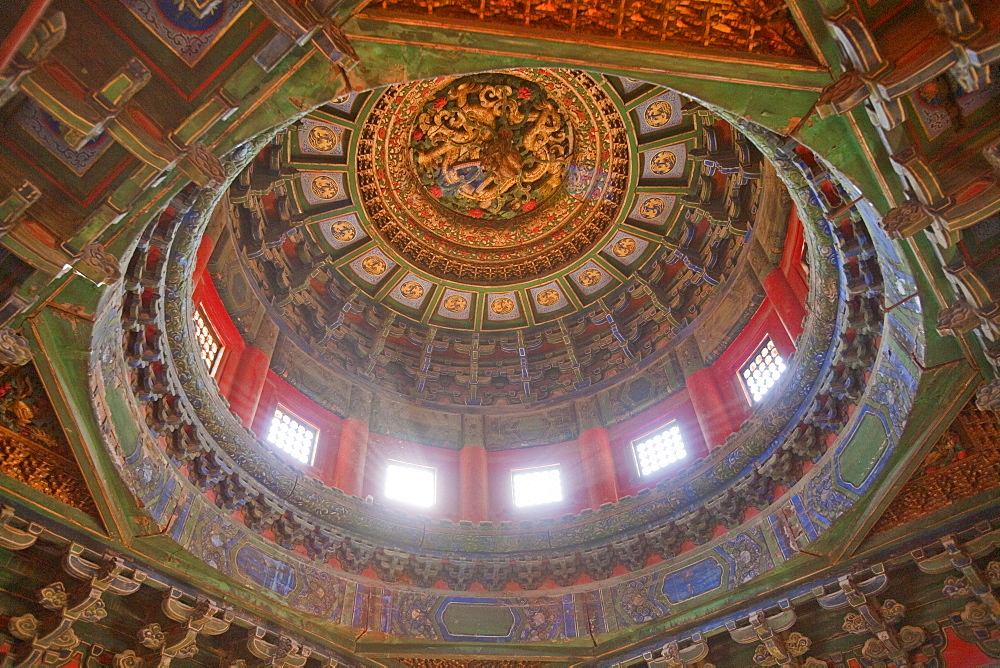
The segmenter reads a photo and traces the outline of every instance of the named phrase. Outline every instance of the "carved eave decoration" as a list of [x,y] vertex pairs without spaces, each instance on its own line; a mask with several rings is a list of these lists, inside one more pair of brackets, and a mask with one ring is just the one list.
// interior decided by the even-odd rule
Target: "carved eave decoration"
[[641,48],[667,50],[700,49],[737,54],[758,54],[810,61],[811,53],[784,0],[747,3],[736,0],[658,0],[654,2],[609,4],[596,0],[552,0],[541,4],[515,2],[456,0],[444,3],[425,0],[376,0],[366,5],[360,17],[419,25],[469,30],[497,34],[522,34],[526,31],[538,38],[581,43],[602,43],[629,42]]

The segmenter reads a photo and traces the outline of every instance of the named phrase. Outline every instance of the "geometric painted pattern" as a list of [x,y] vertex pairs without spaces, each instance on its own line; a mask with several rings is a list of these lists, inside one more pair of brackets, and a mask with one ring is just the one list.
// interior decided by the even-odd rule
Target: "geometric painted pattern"
[[72,149],[62,137],[61,124],[32,99],[27,99],[16,113],[17,123],[57,158],[78,176],[83,176],[89,169],[107,150],[113,143],[112,138],[104,131],[78,150]]
[[673,421],[665,427],[633,444],[636,458],[641,474],[647,476],[686,457],[687,453],[678,422]]
[[205,17],[200,18],[182,2],[174,0],[123,0],[124,5],[175,54],[191,66],[196,64],[249,6],[251,0],[225,0]]
[[784,360],[777,350],[769,336],[761,345],[757,352],[741,369],[739,374],[745,386],[747,393],[752,398],[754,403],[761,401],[787,368]]
[[269,429],[267,439],[270,443],[304,464],[311,464],[314,456],[318,435],[318,430],[295,417],[284,408],[279,406],[275,410]]

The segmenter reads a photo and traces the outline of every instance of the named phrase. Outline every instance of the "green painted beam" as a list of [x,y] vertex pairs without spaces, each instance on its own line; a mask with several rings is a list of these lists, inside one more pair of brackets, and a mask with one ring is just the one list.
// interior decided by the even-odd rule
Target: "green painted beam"
[[810,546],[810,550],[822,553],[829,551],[831,562],[840,562],[854,553],[913,474],[919,467],[924,457],[934,446],[941,435],[951,424],[979,385],[979,375],[976,369],[963,359],[926,372],[921,379],[917,395],[903,434],[884,471],[877,487],[873,489],[828,531]]
[[[91,325],[86,319],[49,306],[42,309],[30,318],[25,333],[31,346],[35,364],[95,502],[109,536],[124,541],[139,530],[130,510],[136,507],[130,494],[106,483],[117,478],[117,472],[104,445],[100,428],[96,421],[90,399],[89,376]],[[98,289],[82,277],[74,277],[72,288],[59,294],[62,302],[81,307],[85,313],[93,313],[99,294]]]
[[806,116],[823,88],[834,81],[826,69],[813,63],[749,54],[734,54],[695,49],[651,50],[627,42],[599,44],[561,40],[511,32],[485,32],[479,24],[447,26],[409,20],[359,16],[344,25],[362,61],[358,75],[371,87],[403,81],[510,67],[567,67],[631,77],[670,87],[757,121],[776,131],[786,129],[792,120]]

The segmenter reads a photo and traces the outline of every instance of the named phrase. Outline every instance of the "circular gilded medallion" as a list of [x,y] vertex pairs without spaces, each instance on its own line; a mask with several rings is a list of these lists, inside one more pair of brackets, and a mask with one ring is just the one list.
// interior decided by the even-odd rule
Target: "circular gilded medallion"
[[468,308],[468,301],[464,296],[453,294],[445,299],[443,305],[445,309],[453,313],[462,313]]
[[666,207],[666,203],[661,197],[650,197],[641,203],[639,209],[639,213],[641,217],[648,220],[652,220],[662,215]]
[[665,126],[669,123],[673,110],[671,103],[664,100],[658,100],[649,105],[644,112],[644,118],[649,127],[654,128],[660,128]]
[[335,150],[340,142],[339,136],[334,128],[324,125],[315,125],[309,131],[307,137],[307,141],[310,147],[317,151],[324,152],[330,152]]
[[632,175],[629,156],[620,148],[628,145],[629,126],[607,90],[586,73],[568,70],[520,69],[419,81],[389,87],[364,108],[357,137],[371,137],[371,147],[351,146],[360,187],[361,204],[376,236],[408,262],[444,279],[477,284],[512,284],[555,271],[587,253],[618,219]]
[[338,241],[345,243],[352,241],[357,235],[357,231],[355,227],[352,223],[345,221],[336,221],[331,226],[331,235]]
[[421,298],[424,293],[424,286],[416,281],[410,280],[402,283],[399,288],[400,294],[405,298],[413,300]]
[[588,268],[580,273],[578,279],[581,285],[585,287],[592,287],[600,283],[603,277],[603,273],[597,269],[593,268]]
[[515,303],[513,299],[508,297],[499,297],[491,301],[490,308],[493,313],[497,315],[509,315],[514,311]]
[[560,293],[556,289],[548,288],[538,292],[536,295],[536,302],[540,305],[544,307],[552,306],[559,302],[561,297]]
[[362,268],[369,274],[375,276],[382,275],[387,269],[387,264],[383,258],[373,255],[365,258],[361,264]]
[[489,73],[458,78],[448,83],[426,100],[414,126],[410,146],[419,181],[437,203],[455,213],[482,220],[501,221],[532,211],[546,202],[564,183],[573,149],[573,130],[560,108],[536,82],[506,73]]
[[612,247],[612,253],[617,257],[622,258],[627,257],[633,253],[636,250],[637,246],[635,239],[628,237],[623,237],[615,242]]
[[662,150],[655,155],[651,160],[650,169],[654,174],[663,175],[670,173],[676,164],[677,156],[672,151],[666,150]]
[[338,183],[334,178],[326,175],[319,175],[312,179],[310,186],[311,191],[313,195],[320,199],[329,200],[335,198],[338,194],[340,190]]

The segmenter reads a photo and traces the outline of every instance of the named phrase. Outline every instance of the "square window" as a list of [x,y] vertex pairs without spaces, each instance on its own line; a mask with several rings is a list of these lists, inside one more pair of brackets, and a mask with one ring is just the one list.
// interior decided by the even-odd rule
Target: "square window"
[[685,458],[687,453],[678,422],[673,421],[657,431],[633,442],[634,453],[639,470],[642,476],[648,476]]
[[767,393],[776,383],[787,368],[786,363],[778,352],[772,340],[768,336],[755,353],[740,370],[739,375],[751,403],[756,403],[761,401]]
[[557,465],[537,468],[512,471],[512,484],[514,503],[516,507],[527,507],[558,502],[563,500],[561,485],[560,470]]
[[386,498],[425,508],[433,506],[435,502],[436,490],[435,469],[430,467],[394,462],[390,462],[386,468],[385,491]]
[[289,413],[284,407],[278,406],[272,419],[267,438],[270,443],[304,464],[311,465],[314,458],[319,430]]
[[214,376],[222,356],[223,348],[201,307],[197,306],[194,310],[193,319],[195,330],[195,335],[200,351],[201,357],[208,367],[210,375]]

